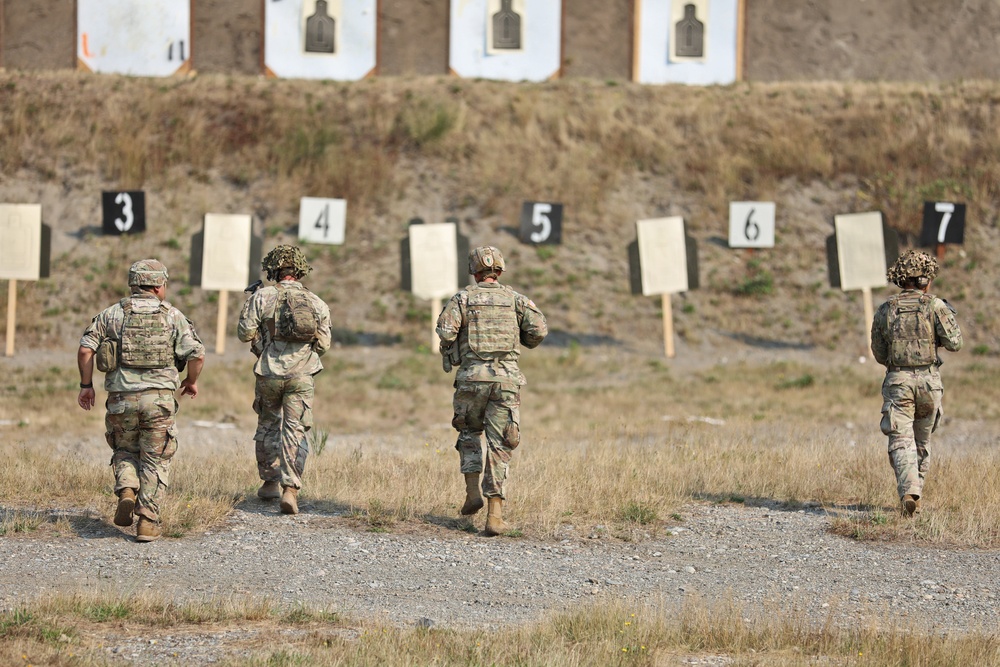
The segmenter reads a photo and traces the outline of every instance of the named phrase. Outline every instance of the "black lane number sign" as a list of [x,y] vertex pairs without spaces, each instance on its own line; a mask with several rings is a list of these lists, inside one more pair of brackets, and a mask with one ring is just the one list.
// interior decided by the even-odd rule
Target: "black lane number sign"
[[962,244],[964,240],[966,205],[949,202],[925,202],[924,205],[920,245],[926,247],[942,244]]
[[104,235],[120,235],[144,232],[146,228],[144,191],[126,191],[122,192],[102,192],[102,231]]
[[539,244],[560,244],[563,213],[563,205],[559,203],[535,202],[524,202],[521,213],[519,235],[522,243]]

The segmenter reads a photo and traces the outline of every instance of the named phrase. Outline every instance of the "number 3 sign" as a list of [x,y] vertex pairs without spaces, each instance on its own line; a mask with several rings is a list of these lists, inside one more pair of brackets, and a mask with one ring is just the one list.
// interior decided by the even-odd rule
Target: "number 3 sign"
[[775,223],[775,204],[771,202],[730,202],[729,244],[730,248],[770,248],[774,247]]
[[520,239],[523,243],[538,244],[561,244],[561,229],[563,214],[563,205],[559,203],[531,202],[524,202],[520,220]]
[[124,192],[102,192],[102,231],[104,235],[119,235],[140,233],[146,230],[144,191],[126,191]]

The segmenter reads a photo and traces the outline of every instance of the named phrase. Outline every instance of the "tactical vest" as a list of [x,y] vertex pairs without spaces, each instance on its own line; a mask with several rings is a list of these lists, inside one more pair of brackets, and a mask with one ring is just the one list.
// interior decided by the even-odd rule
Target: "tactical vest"
[[888,301],[887,320],[887,332],[890,342],[888,364],[892,366],[926,366],[937,362],[936,341],[933,306],[934,295],[909,292],[891,296]]
[[467,314],[468,330],[468,344],[473,353],[482,359],[500,358],[519,349],[519,326],[515,305],[515,294],[509,288],[487,289],[476,286],[468,288]]
[[147,369],[159,369],[174,366],[172,330],[167,318],[171,306],[166,302],[160,302],[157,309],[151,312],[133,312],[131,298],[126,298],[119,302],[124,312],[124,318],[119,349],[119,363],[121,367]]
[[289,342],[311,342],[316,339],[319,323],[319,319],[307,292],[303,289],[290,289],[277,285],[278,293],[274,313],[267,324],[273,340]]

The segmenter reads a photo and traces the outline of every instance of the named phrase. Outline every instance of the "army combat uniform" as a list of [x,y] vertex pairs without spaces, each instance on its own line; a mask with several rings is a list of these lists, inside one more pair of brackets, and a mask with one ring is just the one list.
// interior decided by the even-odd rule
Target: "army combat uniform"
[[[255,396],[253,407],[258,416],[258,426],[254,437],[258,472],[264,482],[278,482],[282,487],[301,488],[308,448],[307,433],[313,425],[314,376],[324,368],[319,358],[331,347],[330,311],[325,303],[296,280],[284,280],[275,285],[259,289],[245,303],[238,325],[238,338],[244,342],[256,342],[260,353],[255,365]],[[279,300],[285,291],[297,291],[306,297],[318,324],[313,342],[301,342],[275,339],[275,315]]]
[[[455,380],[453,427],[459,432],[456,448],[460,455],[460,465],[462,474],[483,473],[482,494],[487,498],[505,498],[504,487],[512,454],[520,442],[520,388],[526,381],[518,366],[521,347],[536,348],[548,333],[546,321],[542,313],[530,299],[497,282],[480,282],[454,295],[445,306],[437,321],[436,330],[441,342],[442,354],[452,353],[459,366]],[[485,430],[487,454],[484,465],[481,439]],[[498,258],[499,251],[490,248]]]
[[176,362],[204,358],[205,349],[194,327],[178,309],[145,291],[133,294],[99,313],[85,331],[80,342],[81,347],[96,351],[108,339],[120,341],[117,368],[106,373],[105,388],[108,393],[106,404],[106,439],[113,452],[111,463],[114,469],[116,494],[128,489],[138,489],[134,514],[159,524],[161,506],[169,480],[170,463],[178,444],[174,417],[179,407],[173,394],[181,384]]
[[[952,306],[923,289],[905,289],[881,305],[874,316],[871,332],[871,348],[876,361],[886,366],[887,371],[882,387],[883,402],[880,429],[888,438],[889,459],[894,470],[900,499],[912,505],[904,510],[910,515],[918,507],[930,459],[929,439],[942,418],[943,386],[939,371],[940,361],[937,351],[939,345],[950,351],[958,351],[964,342]],[[937,269],[936,262],[925,254],[911,252],[901,257],[890,271],[890,280],[901,285],[907,276],[900,276],[900,268],[919,260],[933,268],[923,270],[924,278],[932,278]],[[910,255],[924,255],[916,260]]]

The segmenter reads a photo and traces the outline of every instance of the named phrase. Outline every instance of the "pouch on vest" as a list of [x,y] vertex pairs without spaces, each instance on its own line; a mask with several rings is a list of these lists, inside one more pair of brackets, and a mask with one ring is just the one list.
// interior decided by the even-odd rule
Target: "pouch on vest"
[[160,369],[174,366],[174,360],[171,328],[166,316],[169,311],[170,306],[162,301],[153,312],[136,312],[132,309],[131,299],[123,299],[122,304],[124,318],[118,358],[120,366],[128,368],[151,369]]
[[478,289],[474,287],[468,290],[469,294],[467,303],[468,341],[470,349],[479,357],[502,357],[518,349],[519,331],[514,294],[504,289]]
[[932,308],[933,298],[928,295],[915,296],[904,294],[891,298],[888,316],[888,332],[890,341],[889,360],[890,366],[923,366],[935,363],[937,359],[934,323],[934,314]]
[[308,295],[304,290],[279,288],[277,302],[275,308],[273,331],[273,339],[277,341],[296,342],[312,342],[316,337],[319,325],[317,316]]
[[118,341],[111,339],[105,339],[98,347],[96,353],[96,365],[98,370],[105,373],[112,372],[116,370],[118,366]]

